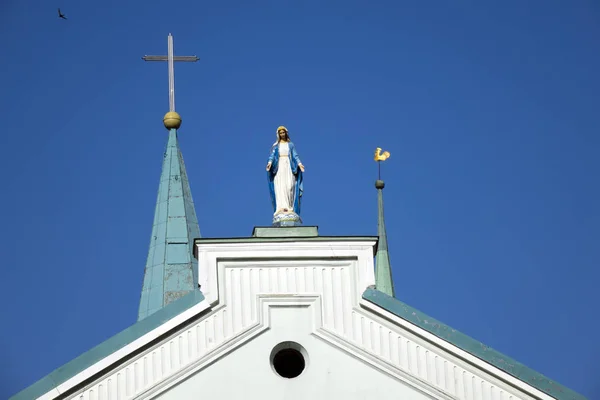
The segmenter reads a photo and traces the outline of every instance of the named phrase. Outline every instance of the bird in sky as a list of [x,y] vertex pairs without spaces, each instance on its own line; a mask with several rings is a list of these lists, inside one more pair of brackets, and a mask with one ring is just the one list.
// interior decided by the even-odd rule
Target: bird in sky
[[61,12],[60,8],[58,8],[58,12],[59,18],[61,18],[67,20],[66,16],[63,14]]

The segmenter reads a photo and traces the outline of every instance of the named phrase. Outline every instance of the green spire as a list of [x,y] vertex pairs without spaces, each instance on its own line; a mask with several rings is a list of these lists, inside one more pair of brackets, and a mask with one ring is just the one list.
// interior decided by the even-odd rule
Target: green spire
[[383,194],[383,189],[385,185],[383,180],[377,180],[375,186],[378,192],[378,233],[379,241],[376,256],[375,275],[376,285],[376,289],[388,295],[393,297],[395,296],[390,263],[384,217]]
[[169,125],[167,116],[174,117],[168,114],[165,118],[165,125],[169,131],[168,141],[164,157],[156,205],[150,245],[145,270],[138,315],[139,321],[159,310],[171,302],[197,289],[198,276],[193,263],[193,240],[200,237],[200,233],[189,184],[182,155],[178,145],[177,132],[181,119],[176,114],[175,123]]

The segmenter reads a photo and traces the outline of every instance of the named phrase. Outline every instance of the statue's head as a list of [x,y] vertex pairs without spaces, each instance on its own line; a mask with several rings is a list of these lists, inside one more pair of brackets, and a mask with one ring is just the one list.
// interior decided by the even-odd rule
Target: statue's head
[[277,140],[280,141],[288,141],[290,140],[287,128],[284,126],[279,126],[277,129]]

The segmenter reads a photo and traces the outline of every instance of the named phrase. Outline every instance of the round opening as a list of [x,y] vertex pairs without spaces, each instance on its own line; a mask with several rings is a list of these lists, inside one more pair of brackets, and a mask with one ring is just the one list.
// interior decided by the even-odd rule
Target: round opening
[[289,379],[298,377],[304,370],[306,366],[305,351],[299,344],[292,342],[285,342],[276,346],[271,353],[271,364],[274,371],[281,377]]
[[274,355],[273,362],[273,367],[279,375],[285,378],[295,378],[301,374],[305,367],[305,363],[303,355],[297,350],[289,348],[281,350]]

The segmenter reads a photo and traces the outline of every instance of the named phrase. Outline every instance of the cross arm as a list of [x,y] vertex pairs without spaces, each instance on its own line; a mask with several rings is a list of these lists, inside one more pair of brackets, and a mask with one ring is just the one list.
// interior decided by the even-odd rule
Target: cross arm
[[[195,56],[173,56],[173,61],[191,62],[195,62],[199,60],[199,57]],[[167,56],[146,55],[141,58],[145,61],[168,61],[168,56]]]

